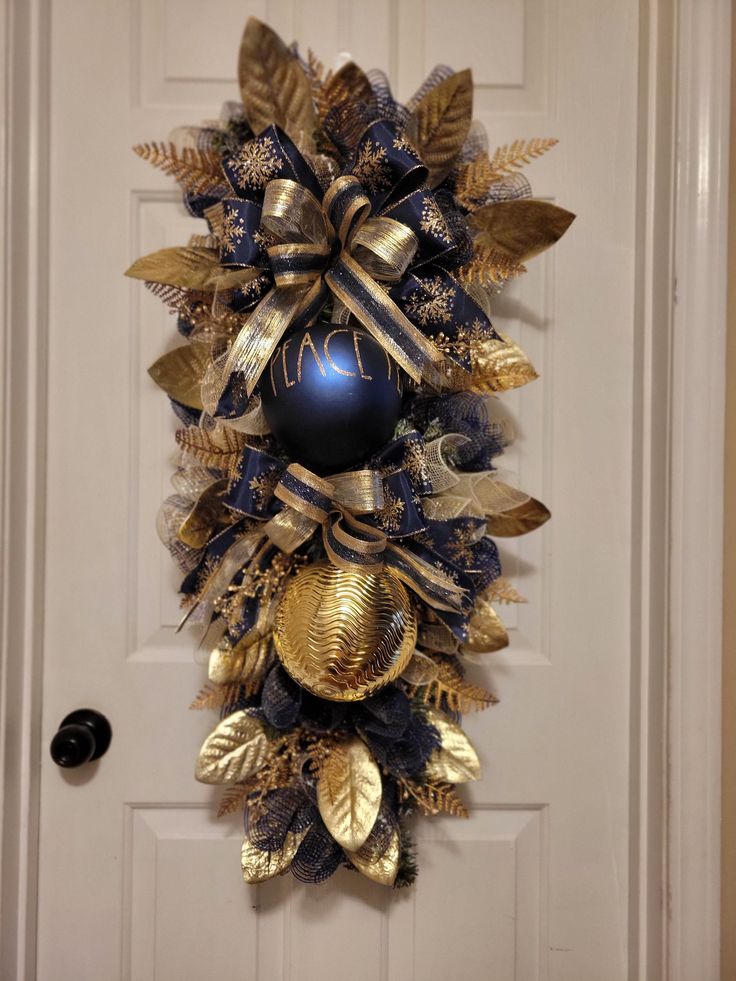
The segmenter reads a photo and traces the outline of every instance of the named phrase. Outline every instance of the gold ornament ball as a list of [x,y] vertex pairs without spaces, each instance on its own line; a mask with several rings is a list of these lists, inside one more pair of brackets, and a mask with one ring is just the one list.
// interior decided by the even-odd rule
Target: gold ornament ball
[[367,574],[338,569],[330,563],[321,562],[302,568],[289,583],[275,617],[274,639],[277,652],[287,672],[304,688],[315,695],[333,701],[356,701],[367,697],[399,676],[411,658],[415,647],[417,631],[416,616],[406,588],[392,573]]

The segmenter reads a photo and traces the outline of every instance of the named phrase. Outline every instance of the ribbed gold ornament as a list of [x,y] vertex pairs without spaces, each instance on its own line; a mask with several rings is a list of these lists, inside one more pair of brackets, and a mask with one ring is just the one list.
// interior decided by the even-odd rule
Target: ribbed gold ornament
[[339,569],[329,563],[316,563],[299,571],[289,583],[276,615],[274,637],[276,649],[285,668],[298,683],[317,696],[334,701],[355,701],[365,698],[400,675],[413,654],[417,631],[416,618],[407,590],[392,573],[364,574]]

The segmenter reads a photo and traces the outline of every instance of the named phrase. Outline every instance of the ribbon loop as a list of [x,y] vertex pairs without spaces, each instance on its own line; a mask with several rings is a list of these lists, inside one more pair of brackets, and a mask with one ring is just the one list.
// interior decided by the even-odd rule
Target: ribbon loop
[[261,221],[261,206],[255,202],[237,199],[225,199],[206,210],[205,215],[212,233],[217,236],[220,244],[220,265],[224,267],[247,267],[263,265],[263,255],[257,236]]
[[328,231],[322,207],[317,197],[307,188],[293,180],[276,179],[269,182],[266,187],[263,201],[262,222],[264,228],[279,242],[308,242],[316,244],[326,244],[329,240]]
[[299,464],[290,464],[285,471],[275,489],[274,493],[282,502],[306,515],[315,522],[324,523],[327,519],[331,510],[334,487],[330,482],[317,476]]
[[353,236],[370,215],[371,203],[358,179],[352,175],[343,175],[333,182],[325,195],[323,203],[328,218],[343,248],[348,248]]
[[380,120],[369,125],[358,142],[351,173],[360,181],[369,197],[374,214],[389,202],[400,199],[427,182],[428,172],[415,150],[407,140],[399,136],[396,126],[387,120]]
[[352,251],[353,258],[375,279],[388,282],[396,282],[403,276],[417,249],[417,238],[411,228],[389,217],[368,219],[357,232],[353,238]]
[[330,256],[330,249],[328,245],[317,245],[301,243],[276,245],[268,248],[268,254],[276,287],[310,284],[319,277]]

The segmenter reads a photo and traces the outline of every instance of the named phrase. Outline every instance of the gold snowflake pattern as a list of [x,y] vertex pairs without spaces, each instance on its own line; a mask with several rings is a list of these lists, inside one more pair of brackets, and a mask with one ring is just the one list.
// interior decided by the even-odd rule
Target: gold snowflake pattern
[[434,236],[444,243],[449,244],[453,241],[446,221],[435,199],[431,196],[428,196],[423,199],[420,227],[426,234]]
[[236,294],[242,302],[247,302],[251,300],[258,299],[271,285],[271,280],[267,272],[260,275],[232,291],[224,291],[218,295],[218,299],[225,303],[231,301]]
[[279,479],[279,472],[277,468],[272,468],[265,471],[261,474],[252,478],[249,483],[249,487],[253,493],[253,498],[255,506],[260,510],[264,509],[271,497]]
[[403,136],[394,136],[392,143],[393,148],[410,154],[418,158],[418,154],[416,148]]
[[419,533],[415,538],[416,542],[428,549],[434,550],[436,547],[436,543],[433,537],[427,531]]
[[482,323],[479,318],[475,318],[472,324],[461,326],[455,336],[451,337],[441,331],[433,335],[432,339],[439,350],[453,358],[460,359],[468,357],[472,358],[476,356],[481,344],[488,339],[489,331],[487,324]]
[[212,556],[208,556],[197,571],[196,576],[195,588],[192,594],[182,596],[181,603],[182,608],[190,608],[196,605],[200,596],[206,587],[211,577],[217,572],[221,560]]
[[272,234],[266,229],[261,227],[255,232],[254,232],[252,237],[263,253],[265,254],[268,248],[276,244],[276,240]]
[[422,286],[412,294],[407,304],[406,313],[423,327],[428,327],[434,324],[451,322],[452,316],[452,304],[456,295],[456,288],[444,281],[439,275],[423,281]]
[[376,519],[380,528],[387,533],[393,533],[399,530],[405,506],[404,501],[390,491],[385,489],[384,496],[384,507],[376,513]]
[[414,483],[424,484],[429,483],[429,476],[424,449],[420,442],[413,440],[405,444],[402,466],[407,472]]
[[386,159],[386,148],[375,145],[369,138],[362,145],[356,159],[352,172],[371,195],[386,189],[390,186],[390,171]]
[[447,578],[457,585],[460,580],[458,571],[451,568],[444,562],[440,558],[433,563],[435,568],[442,572]]
[[268,182],[278,174],[281,168],[281,164],[274,151],[273,141],[269,136],[246,143],[232,164],[233,169],[240,184],[256,190],[264,188]]
[[237,214],[236,210],[225,207],[223,211],[223,216],[219,232],[221,245],[222,249],[225,254],[235,253],[236,248],[246,232],[243,218]]
[[472,529],[460,526],[455,528],[446,546],[454,561],[467,567],[473,562],[473,555],[472,546],[474,543],[474,535]]
[[487,324],[482,322],[477,316],[470,325],[462,325],[458,331],[458,338],[468,344],[469,348],[488,339],[489,329]]

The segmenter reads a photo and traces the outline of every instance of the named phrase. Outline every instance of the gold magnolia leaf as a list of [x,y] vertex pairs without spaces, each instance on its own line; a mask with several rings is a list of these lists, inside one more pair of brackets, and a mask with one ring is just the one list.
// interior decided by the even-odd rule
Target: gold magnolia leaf
[[238,63],[238,73],[241,95],[248,121],[254,133],[258,134],[268,125],[277,124],[306,152],[314,151],[314,134],[316,126],[309,79],[296,58],[276,33],[268,26],[252,16],[247,22],[242,39]]
[[502,392],[519,387],[536,379],[538,374],[525,354],[515,342],[505,337],[498,339],[484,340],[473,346],[471,352],[471,389],[479,393]]
[[259,637],[251,630],[232,647],[228,641],[224,640],[211,652],[208,667],[208,676],[210,681],[217,684],[224,684],[242,682],[249,688],[255,676],[259,674],[258,670],[267,658],[271,644],[270,637]]
[[539,501],[530,497],[526,501],[511,509],[501,512],[487,513],[487,534],[493,537],[514,537],[525,534],[543,525],[551,516],[550,511]]
[[419,102],[409,122],[407,134],[429,171],[429,183],[431,187],[437,186],[450,172],[469,132],[472,116],[473,86],[471,70],[466,69],[445,79],[429,91]]
[[288,832],[285,838],[283,846],[279,849],[268,851],[261,850],[251,843],[248,837],[244,837],[241,853],[241,866],[244,878],[247,883],[254,884],[262,882],[281,874],[289,868],[298,848],[306,834],[306,830],[301,832]]
[[537,255],[560,239],[575,218],[574,214],[548,202],[534,199],[521,199],[500,202],[483,206],[467,217],[476,234],[475,247],[498,249],[508,254],[518,262],[523,262]]
[[211,249],[184,247],[169,247],[140,258],[133,263],[125,273],[128,277],[155,283],[195,290],[212,292],[215,287],[215,280],[220,269],[218,251]]
[[201,493],[191,510],[179,528],[178,537],[185,544],[196,549],[203,548],[212,536],[213,532],[237,520],[237,515],[223,504],[223,497],[227,493],[229,482],[226,478],[213,482]]
[[193,343],[176,348],[160,357],[148,370],[150,377],[173,399],[194,409],[202,410],[201,387],[202,379],[211,361],[209,348],[203,344]]
[[233,477],[241,460],[243,451],[247,443],[247,435],[222,424],[213,429],[206,430],[194,425],[177,431],[175,437],[177,444],[206,467],[225,471]]
[[330,754],[320,767],[317,789],[317,801],[320,814],[330,834],[346,851],[355,852],[364,844],[374,825],[381,802],[382,790],[380,771],[368,748],[359,737],[353,736],[343,742],[333,744]]
[[331,140],[351,145],[356,145],[365,128],[365,112],[355,111],[357,103],[365,107],[375,105],[375,95],[368,79],[362,69],[352,62],[348,62],[335,73],[329,73],[318,94],[317,107],[323,124],[329,116],[329,129]]
[[504,648],[509,644],[508,634],[500,618],[491,605],[491,591],[485,591],[477,596],[473,611],[468,626],[468,638],[462,646],[462,651],[466,653],[491,653]]
[[441,741],[441,747],[430,755],[425,768],[426,782],[431,783],[443,783],[456,784],[480,779],[481,769],[476,751],[461,728],[435,709],[427,709],[427,720],[438,730]]
[[196,764],[195,776],[198,781],[209,784],[225,784],[242,782],[262,765],[268,753],[268,741],[260,721],[243,711],[238,711],[228,716],[217,725],[204,742]]
[[348,852],[347,856],[356,869],[369,879],[382,885],[393,886],[398,871],[400,855],[400,837],[398,829],[394,829],[387,847],[383,853],[376,855],[364,846],[356,852]]
[[336,73],[328,75],[323,87],[323,96],[327,111],[337,109],[348,103],[364,103],[369,104],[376,99],[366,73],[357,65],[353,61],[345,63]]

